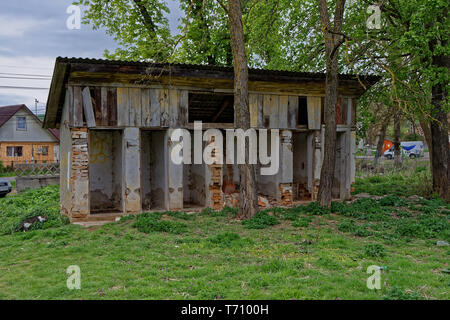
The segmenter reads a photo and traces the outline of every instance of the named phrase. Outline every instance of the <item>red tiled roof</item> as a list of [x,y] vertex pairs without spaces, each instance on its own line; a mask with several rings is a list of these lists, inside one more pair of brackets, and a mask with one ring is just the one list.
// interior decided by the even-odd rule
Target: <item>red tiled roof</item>
[[[0,127],[4,124],[21,109],[24,108],[36,119],[41,126],[42,126],[42,121],[31,112],[25,104],[19,104],[21,105],[1,106],[0,107]],[[60,139],[60,134],[58,129],[46,129],[59,141]]]
[[23,104],[19,105],[15,105],[0,107],[0,127],[5,123],[17,112],[22,108],[25,107],[25,108],[27,107]]

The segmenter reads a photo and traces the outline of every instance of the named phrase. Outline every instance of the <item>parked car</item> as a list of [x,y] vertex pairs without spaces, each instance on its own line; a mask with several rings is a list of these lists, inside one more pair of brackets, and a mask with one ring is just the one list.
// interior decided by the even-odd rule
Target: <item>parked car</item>
[[0,179],[0,197],[5,197],[6,195],[6,194],[10,193],[12,189],[11,185],[9,181],[3,180]]
[[[404,142],[401,142],[401,150],[403,155],[412,158],[417,158],[423,156],[423,154],[424,146],[422,141],[408,141]],[[391,147],[391,148],[385,151],[384,156],[388,159],[393,159],[394,157],[394,147]]]

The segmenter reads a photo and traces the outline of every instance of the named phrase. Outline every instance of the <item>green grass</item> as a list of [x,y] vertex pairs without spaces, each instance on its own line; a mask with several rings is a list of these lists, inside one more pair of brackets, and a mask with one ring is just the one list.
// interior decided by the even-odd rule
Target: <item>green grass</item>
[[[228,208],[218,212],[207,210],[193,214],[174,212],[144,213],[140,215],[123,217],[121,221],[87,229],[74,225],[44,223],[41,230],[0,235],[0,299],[285,299],[450,299],[450,275],[441,271],[448,268],[450,248],[436,246],[436,240],[450,240],[449,223],[449,206],[437,199],[415,201],[391,196],[379,200],[362,199],[352,203],[334,203],[332,210],[325,210],[313,204],[288,209],[278,208],[263,211],[259,216],[244,223],[235,219],[236,211]],[[0,199],[0,224],[13,220],[15,210],[19,213],[17,217],[28,214],[38,207],[50,214],[57,211],[57,186]],[[370,265],[386,266],[388,270],[382,271],[382,290],[370,290],[366,287],[367,269]],[[77,264],[81,270],[81,290],[68,290],[66,268]]]

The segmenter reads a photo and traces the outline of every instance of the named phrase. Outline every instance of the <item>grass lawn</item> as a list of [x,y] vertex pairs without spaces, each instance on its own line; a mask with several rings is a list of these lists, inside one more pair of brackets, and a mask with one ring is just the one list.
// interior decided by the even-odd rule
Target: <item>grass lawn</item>
[[[243,223],[234,219],[234,210],[227,208],[218,213],[208,210],[195,214],[173,213],[148,213],[124,218],[119,222],[88,229],[72,225],[58,215],[58,186],[53,186],[0,199],[0,272],[0,299],[293,299],[450,299],[450,274],[443,271],[449,268],[450,246],[436,246],[437,240],[450,241],[449,206],[438,199],[409,199],[391,195],[380,199],[361,199],[350,204],[334,203],[331,212],[313,204],[289,209],[278,208],[259,213],[256,217]],[[44,211],[49,217],[49,221],[28,232],[11,232],[23,218]],[[367,269],[370,265],[386,266],[387,270],[381,272],[381,290],[369,290],[366,285]],[[78,265],[81,270],[81,290],[68,290],[66,268],[71,265]],[[385,189],[385,177],[370,183],[370,193],[379,194],[376,184]],[[367,180],[359,179],[355,187],[362,189]]]

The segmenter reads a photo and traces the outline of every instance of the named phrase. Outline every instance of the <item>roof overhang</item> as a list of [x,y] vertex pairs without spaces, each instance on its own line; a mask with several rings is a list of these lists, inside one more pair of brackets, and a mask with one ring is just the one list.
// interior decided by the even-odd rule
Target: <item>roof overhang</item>
[[[170,64],[158,64],[154,63],[72,58],[57,57],[56,61],[48,99],[44,127],[49,128],[58,128],[64,102],[66,85],[115,85],[119,84],[146,85],[163,85],[187,87],[193,87],[229,89],[233,88],[234,71],[232,67],[227,67],[204,65]],[[321,84],[322,92],[315,92],[322,95],[326,76],[322,73],[312,73],[272,70],[258,69],[249,69],[249,90],[268,92],[276,86],[280,87],[279,91],[288,94],[301,84],[305,87],[316,87]],[[346,89],[353,96],[358,97],[363,94],[365,90],[377,82],[381,77],[374,76],[339,75],[339,86]],[[360,84],[363,83],[366,89]]]

